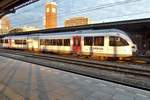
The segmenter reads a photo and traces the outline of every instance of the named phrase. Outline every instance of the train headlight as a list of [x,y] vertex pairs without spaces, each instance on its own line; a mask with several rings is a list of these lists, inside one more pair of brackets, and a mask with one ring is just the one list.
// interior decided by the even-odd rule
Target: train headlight
[[137,50],[137,46],[135,44],[130,48],[132,48],[132,52],[136,52]]

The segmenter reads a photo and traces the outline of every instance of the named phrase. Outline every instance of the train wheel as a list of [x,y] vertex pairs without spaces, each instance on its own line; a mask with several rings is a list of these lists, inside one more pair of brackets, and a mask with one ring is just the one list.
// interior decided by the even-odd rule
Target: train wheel
[[100,59],[98,60],[105,61],[106,59],[106,57],[102,56],[98,58]]
[[121,61],[124,59],[121,57],[117,58]]

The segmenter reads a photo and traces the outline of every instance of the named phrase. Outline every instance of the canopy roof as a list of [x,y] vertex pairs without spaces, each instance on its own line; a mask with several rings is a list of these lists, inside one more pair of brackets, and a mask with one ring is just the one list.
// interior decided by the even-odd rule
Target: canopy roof
[[39,0],[0,0],[0,18],[9,13],[13,13],[18,9],[30,4]]

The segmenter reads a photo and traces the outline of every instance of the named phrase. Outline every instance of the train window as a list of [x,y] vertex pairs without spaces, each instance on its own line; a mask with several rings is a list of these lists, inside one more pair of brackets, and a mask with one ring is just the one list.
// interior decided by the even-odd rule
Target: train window
[[57,44],[58,46],[62,46],[63,42],[62,44],[62,39],[57,39]]
[[17,40],[13,40],[15,41],[15,44],[21,43]]
[[8,43],[8,39],[6,39],[5,38],[4,43]]
[[93,44],[93,37],[84,37],[84,45],[87,46],[92,46]]
[[26,42],[26,40],[22,40],[22,44],[24,45],[28,44]]
[[4,40],[0,39],[0,43],[3,43],[3,41]]
[[45,45],[48,45],[48,39],[43,40],[45,41]]
[[64,39],[64,46],[70,46],[70,39]]
[[104,37],[102,36],[96,36],[98,37],[94,37],[94,46],[104,46]]
[[47,45],[52,45],[52,42],[51,38],[48,42],[49,44]]
[[51,43],[49,39],[45,39],[45,45],[50,45]]
[[126,40],[123,39],[119,37],[111,36],[109,38],[109,45],[112,46],[125,46],[129,45]]
[[15,40],[15,44],[23,44],[23,40]]
[[51,39],[51,45],[54,45],[54,42],[53,41],[55,40]]
[[15,40],[15,44],[22,44],[22,40]]
[[109,45],[112,46],[116,46],[115,39],[115,37],[114,36],[110,36],[109,39]]
[[44,39],[40,39],[40,45],[45,45],[45,40]]
[[52,45],[57,45],[57,40],[56,39],[52,39]]

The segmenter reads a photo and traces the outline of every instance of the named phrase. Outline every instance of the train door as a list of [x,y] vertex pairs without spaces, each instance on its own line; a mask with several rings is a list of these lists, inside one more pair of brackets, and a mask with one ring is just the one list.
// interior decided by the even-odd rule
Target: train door
[[3,41],[0,37],[0,49],[2,47]]
[[40,50],[39,45],[39,40],[37,36],[30,36],[30,38],[28,38],[28,49],[32,51],[39,51]]
[[8,48],[11,48],[12,43],[11,39],[8,39]]
[[[109,40],[108,44],[108,48],[107,52],[109,55],[109,56],[113,57],[117,57],[118,55],[118,49],[119,49],[117,45],[117,37],[115,36],[109,36],[108,39],[109,37],[108,41]],[[122,52],[121,50],[120,52]]]
[[81,36],[73,36],[73,52],[77,54],[79,54],[81,51]]
[[27,49],[31,51],[32,51],[32,39],[28,38],[27,41]]
[[33,51],[39,51],[39,40],[37,39],[33,39],[32,42],[32,47]]

